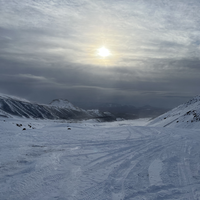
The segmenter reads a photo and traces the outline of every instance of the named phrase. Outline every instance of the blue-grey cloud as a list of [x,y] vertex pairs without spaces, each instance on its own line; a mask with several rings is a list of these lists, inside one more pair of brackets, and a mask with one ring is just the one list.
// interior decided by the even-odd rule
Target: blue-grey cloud
[[[35,101],[46,102],[58,97],[67,98],[74,102],[80,100],[87,102],[106,102],[111,101],[138,104],[151,104],[172,107],[183,101],[185,97],[190,97],[200,92],[198,87],[199,83],[200,49],[200,2],[196,0],[161,1],[153,0],[116,0],[103,0],[99,1],[85,0],[33,0],[9,0],[0,0],[0,80],[1,86],[0,91],[21,96]],[[96,49],[103,45],[110,49],[112,56],[106,59],[99,58],[96,54]]]

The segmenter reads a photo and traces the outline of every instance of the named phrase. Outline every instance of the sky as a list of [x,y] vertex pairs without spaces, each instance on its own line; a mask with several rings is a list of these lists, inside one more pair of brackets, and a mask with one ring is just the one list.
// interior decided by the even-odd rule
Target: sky
[[[104,103],[110,103],[131,104],[137,106],[150,105],[160,107],[172,108],[188,100],[192,97],[200,94],[200,0],[194,0],[96,0],[0,0],[0,92],[25,98],[32,101],[42,103],[48,103],[57,98],[67,99],[77,105],[92,105]],[[102,47],[108,48],[111,55],[104,57],[98,56],[98,49]]]

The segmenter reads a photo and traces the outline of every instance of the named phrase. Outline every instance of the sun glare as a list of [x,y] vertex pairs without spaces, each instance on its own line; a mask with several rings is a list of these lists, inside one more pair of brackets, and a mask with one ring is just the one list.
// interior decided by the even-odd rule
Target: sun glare
[[102,47],[97,50],[98,51],[98,55],[102,57],[106,57],[112,54],[110,52],[107,48],[104,47]]

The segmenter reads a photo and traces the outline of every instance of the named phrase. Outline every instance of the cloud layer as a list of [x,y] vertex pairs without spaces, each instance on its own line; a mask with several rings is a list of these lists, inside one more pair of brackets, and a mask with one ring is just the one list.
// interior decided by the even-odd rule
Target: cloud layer
[[[199,56],[200,52],[200,2],[196,0],[189,1],[185,0],[176,1],[168,0],[132,0],[103,0],[99,1],[85,0],[69,0],[65,1],[47,0],[19,0],[0,0],[0,85],[0,92],[17,95],[35,101],[46,103],[55,98],[67,98],[73,102],[84,104],[84,103],[106,102],[127,103],[137,105],[149,104],[158,106],[173,107],[200,92],[199,68],[200,64]],[[96,55],[96,50],[103,45],[110,49],[112,56],[104,59]]]

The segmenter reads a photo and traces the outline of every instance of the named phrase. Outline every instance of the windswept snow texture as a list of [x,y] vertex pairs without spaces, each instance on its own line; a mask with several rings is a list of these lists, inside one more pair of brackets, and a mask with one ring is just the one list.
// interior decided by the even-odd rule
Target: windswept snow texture
[[100,121],[114,121],[117,119],[112,115],[107,113],[99,112],[98,114],[87,111],[80,108],[76,107],[68,101],[66,100],[58,100],[60,99],[55,100],[49,105],[33,103],[26,100],[21,99],[14,97],[0,94],[0,116],[7,117],[21,117],[25,118],[46,119],[73,119],[77,120],[90,119],[96,119]]
[[187,128],[200,128],[200,95],[198,95],[186,103],[181,105],[170,111],[162,115],[151,121],[148,125],[153,126],[164,127]]
[[200,200],[200,135],[199,130],[169,129],[171,128],[152,127],[140,126],[147,124],[147,121],[130,121],[107,123],[67,123],[33,120],[19,121],[12,119],[7,119],[0,121],[0,199],[5,200],[51,200],[55,199],[64,200],[153,200],[161,200],[166,199],[173,200],[177,199],[182,200]]

